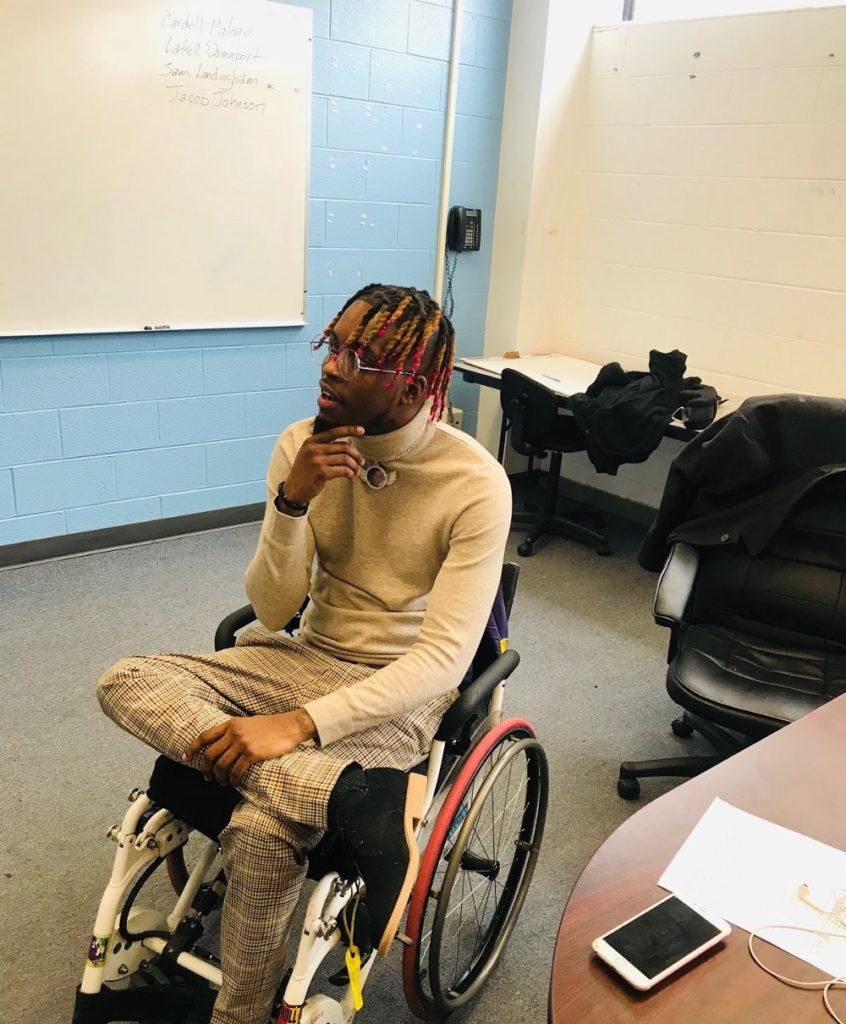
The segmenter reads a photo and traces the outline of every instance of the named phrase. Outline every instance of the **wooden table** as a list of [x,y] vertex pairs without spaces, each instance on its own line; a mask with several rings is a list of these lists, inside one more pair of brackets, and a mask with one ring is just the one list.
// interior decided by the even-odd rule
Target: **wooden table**
[[[549,1003],[549,1024],[627,1024],[634,1021],[667,1024],[733,1024],[827,1022],[819,991],[795,990],[773,979],[754,964],[747,951],[748,934],[736,927],[726,943],[648,993],[638,994],[593,955],[591,940],[668,894],[655,883],[716,795],[740,808],[839,848],[846,849],[846,815],[844,811],[844,777],[846,766],[846,694],[643,807],[616,830],[594,854],[574,887],[563,915],[554,953]],[[773,947],[760,942],[766,964],[794,979],[814,980],[823,976],[807,964]],[[831,1002],[841,1018],[846,1019],[846,991],[832,991]]]

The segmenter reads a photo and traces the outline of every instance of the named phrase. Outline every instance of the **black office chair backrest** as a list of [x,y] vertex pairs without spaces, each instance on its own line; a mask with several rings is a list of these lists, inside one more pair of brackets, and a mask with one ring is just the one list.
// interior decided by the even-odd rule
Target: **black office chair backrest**
[[796,640],[821,651],[846,652],[846,473],[815,486],[795,509],[764,551],[751,557],[742,546],[700,549],[700,564],[692,600],[685,617],[689,622],[706,622],[789,643]]
[[552,391],[516,370],[507,368],[502,372],[500,397],[501,407],[511,426],[511,444],[520,455],[535,456],[544,454],[543,436],[550,433],[556,424],[561,399]]

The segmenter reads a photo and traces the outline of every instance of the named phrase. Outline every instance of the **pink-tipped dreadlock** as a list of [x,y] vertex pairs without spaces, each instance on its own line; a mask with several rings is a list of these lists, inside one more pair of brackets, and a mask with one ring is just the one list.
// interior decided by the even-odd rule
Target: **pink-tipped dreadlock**
[[428,293],[414,288],[372,283],[363,288],[350,298],[327,327],[327,332],[333,329],[338,320],[352,303],[361,299],[370,307],[345,343],[344,348],[353,348],[361,355],[375,338],[384,338],[389,327],[394,328],[394,334],[385,349],[380,353],[377,364],[380,368],[386,364],[395,370],[390,387],[408,363],[408,371],[416,375],[426,363],[423,371],[429,377],[427,396],[433,399],[431,418],[438,421],[444,413],[455,353],[455,334],[452,324]]

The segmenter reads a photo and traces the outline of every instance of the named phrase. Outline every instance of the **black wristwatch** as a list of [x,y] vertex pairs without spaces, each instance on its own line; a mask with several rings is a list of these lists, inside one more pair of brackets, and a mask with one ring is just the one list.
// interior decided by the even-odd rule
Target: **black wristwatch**
[[309,506],[308,502],[302,503],[293,501],[286,496],[284,492],[284,481],[278,486],[277,501],[292,510],[301,513],[308,510]]

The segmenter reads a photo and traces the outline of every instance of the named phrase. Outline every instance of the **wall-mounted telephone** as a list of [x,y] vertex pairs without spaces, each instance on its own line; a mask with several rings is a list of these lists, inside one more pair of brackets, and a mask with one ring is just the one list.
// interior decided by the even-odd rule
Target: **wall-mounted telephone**
[[471,251],[478,251],[480,247],[481,221],[481,211],[477,209],[465,208],[461,206],[454,206],[449,210],[446,235],[446,243],[447,249],[454,252]]

